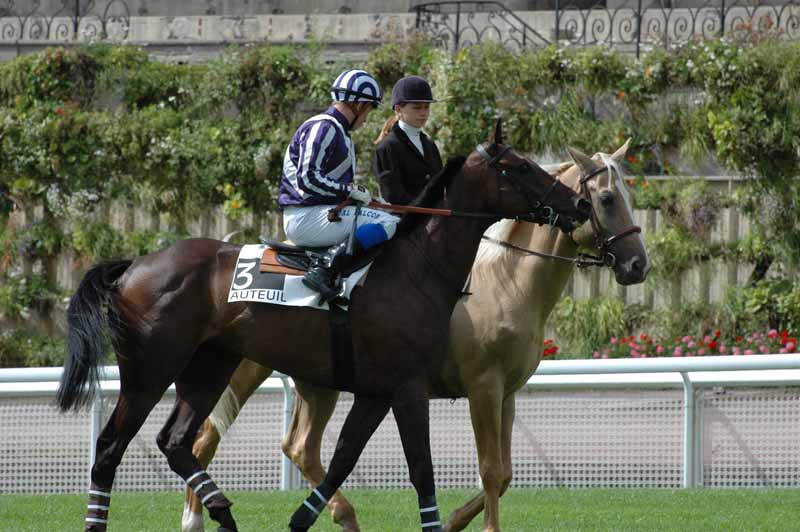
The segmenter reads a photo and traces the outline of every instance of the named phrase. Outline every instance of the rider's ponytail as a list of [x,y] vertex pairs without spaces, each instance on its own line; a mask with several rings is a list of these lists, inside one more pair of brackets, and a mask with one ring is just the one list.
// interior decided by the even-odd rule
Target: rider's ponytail
[[374,142],[374,144],[378,144],[390,133],[392,129],[399,119],[397,115],[395,115],[387,119],[379,135]]

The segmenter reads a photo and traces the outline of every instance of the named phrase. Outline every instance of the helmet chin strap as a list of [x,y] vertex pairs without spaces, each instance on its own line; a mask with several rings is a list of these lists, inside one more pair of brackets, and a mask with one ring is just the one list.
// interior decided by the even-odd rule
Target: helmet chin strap
[[358,113],[354,113],[354,117],[350,125],[351,129],[359,119],[364,112],[369,112],[369,106],[365,105],[361,105],[365,102],[355,102],[362,107]]

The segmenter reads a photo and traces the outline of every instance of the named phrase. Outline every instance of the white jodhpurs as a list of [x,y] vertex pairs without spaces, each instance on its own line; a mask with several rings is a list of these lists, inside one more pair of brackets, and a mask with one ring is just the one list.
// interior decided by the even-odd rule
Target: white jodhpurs
[[[308,206],[286,207],[283,212],[283,225],[287,238],[297,245],[311,247],[328,247],[343,241],[347,239],[351,233],[355,209],[352,205],[340,210],[341,221],[329,222],[327,216],[333,205],[320,205],[318,206]],[[370,224],[377,224],[381,226],[389,239],[393,237],[400,218],[384,211],[362,207],[357,218],[357,226],[361,227]]]

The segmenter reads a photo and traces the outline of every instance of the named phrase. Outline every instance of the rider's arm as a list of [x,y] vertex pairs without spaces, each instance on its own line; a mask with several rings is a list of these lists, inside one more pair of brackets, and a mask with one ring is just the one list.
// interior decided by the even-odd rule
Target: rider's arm
[[379,182],[380,186],[381,194],[385,200],[392,204],[405,205],[410,204],[414,199],[407,191],[404,182],[403,175],[399,167],[399,159],[392,151],[391,143],[385,142],[380,144],[376,150],[376,154],[374,166],[374,172]]
[[349,155],[336,168],[330,168],[331,157],[340,147],[341,138],[334,126],[324,120],[316,123],[305,131],[301,139],[298,159],[297,178],[297,186],[307,194],[319,196],[342,197],[349,192],[349,183],[341,181],[342,176],[351,175],[351,163]]

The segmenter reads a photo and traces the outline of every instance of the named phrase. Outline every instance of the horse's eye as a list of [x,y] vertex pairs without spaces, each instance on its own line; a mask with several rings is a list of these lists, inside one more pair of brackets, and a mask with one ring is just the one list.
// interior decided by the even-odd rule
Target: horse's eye
[[614,201],[614,197],[612,193],[608,192],[604,192],[599,195],[600,202],[603,207],[608,207],[612,206]]

